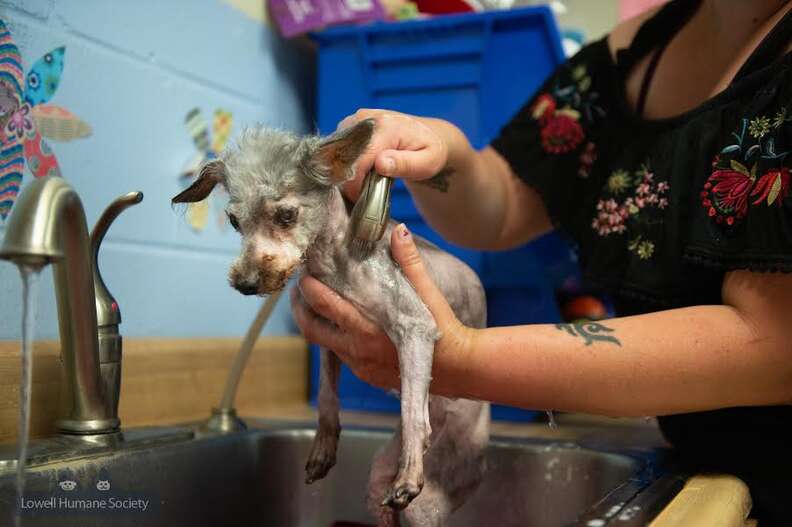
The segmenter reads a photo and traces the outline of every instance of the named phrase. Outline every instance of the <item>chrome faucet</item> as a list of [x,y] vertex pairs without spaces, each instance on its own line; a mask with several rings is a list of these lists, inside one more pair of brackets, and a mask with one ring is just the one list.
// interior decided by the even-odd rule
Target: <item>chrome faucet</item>
[[62,369],[61,415],[56,425],[59,431],[69,434],[103,434],[119,430],[118,406],[121,374],[121,337],[119,333],[120,313],[117,304],[107,289],[98,270],[98,251],[107,229],[124,209],[141,201],[144,196],[139,192],[131,192],[118,198],[107,207],[89,237],[83,206],[74,188],[61,177],[49,176],[32,181],[20,195],[9,218],[0,252],[0,258],[22,265],[41,267],[52,263],[58,310]]

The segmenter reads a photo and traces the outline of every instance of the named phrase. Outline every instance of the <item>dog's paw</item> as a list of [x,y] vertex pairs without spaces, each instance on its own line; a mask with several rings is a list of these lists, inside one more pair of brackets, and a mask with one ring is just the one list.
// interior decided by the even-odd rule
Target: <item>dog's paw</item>
[[305,466],[306,476],[305,483],[310,484],[324,478],[335,464],[336,460],[334,455],[330,455],[323,452],[312,452]]
[[412,500],[420,494],[423,486],[422,482],[417,483],[409,482],[403,482],[393,486],[381,503],[384,506],[388,506],[396,510],[401,510],[407,507]]
[[305,484],[310,484],[325,477],[336,462],[336,455],[338,443],[339,431],[322,429],[321,426],[314,439],[308,459],[305,467],[306,475]]
[[319,480],[324,478],[335,464],[335,459],[326,459],[321,460],[315,459],[310,459],[306,464],[305,470],[306,472],[306,478],[305,480],[306,484],[311,484]]

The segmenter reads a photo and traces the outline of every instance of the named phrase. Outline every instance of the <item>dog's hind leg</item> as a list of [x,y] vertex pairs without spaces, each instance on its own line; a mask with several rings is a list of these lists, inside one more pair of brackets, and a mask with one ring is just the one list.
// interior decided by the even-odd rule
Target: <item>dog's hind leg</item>
[[377,520],[377,527],[399,527],[399,511],[382,504],[383,497],[390,489],[397,471],[401,447],[400,432],[397,430],[384,446],[376,453],[371,466],[368,486],[367,501],[369,511]]
[[317,403],[319,415],[318,420],[318,428],[305,469],[306,473],[306,483],[309,484],[325,477],[336,461],[336,454],[340,432],[338,386],[340,361],[333,351],[321,347],[320,354],[320,365],[319,390]]
[[394,340],[398,348],[401,383],[401,456],[397,474],[390,490],[382,502],[396,509],[403,509],[420,493],[424,483],[423,462],[424,451],[428,447],[431,431],[428,402],[434,344],[433,340],[425,339],[415,335],[408,335],[401,339]]
[[433,430],[430,447],[424,457],[425,484],[421,493],[405,510],[407,521],[413,527],[444,527],[455,524],[450,514],[464,504],[476,490],[483,479],[486,467],[485,450],[488,438],[489,408],[488,404],[461,399],[449,399],[435,395],[430,400],[431,423]]

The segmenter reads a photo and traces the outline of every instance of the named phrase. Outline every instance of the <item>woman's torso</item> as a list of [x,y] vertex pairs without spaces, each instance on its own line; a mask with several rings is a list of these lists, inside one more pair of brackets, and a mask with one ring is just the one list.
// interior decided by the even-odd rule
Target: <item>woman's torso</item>
[[[635,35],[615,33],[613,38],[591,44],[558,71],[491,145],[507,159],[516,173],[539,192],[554,223],[575,242],[584,276],[613,296],[619,316],[689,306],[722,303],[721,288],[726,272],[792,271],[792,54],[788,53],[792,16],[781,13],[751,35],[754,51],[748,42],[725,67],[727,74],[697,79],[695,64],[685,64],[685,49],[669,39],[698,11],[698,1],[682,0],[668,5],[647,21]],[[738,408],[659,418],[665,434],[696,466],[738,473],[757,489],[764,489],[758,507],[768,507],[765,498],[789,486],[787,468],[792,467],[792,406],[776,406],[757,408]],[[655,50],[667,44],[668,57],[661,55],[643,105],[643,117],[636,110],[646,71],[650,70]],[[707,86],[699,90],[687,90],[679,85],[679,70]],[[662,96],[677,87],[681,98]],[[633,44],[618,52],[620,38]],[[680,44],[692,41],[680,33]]]

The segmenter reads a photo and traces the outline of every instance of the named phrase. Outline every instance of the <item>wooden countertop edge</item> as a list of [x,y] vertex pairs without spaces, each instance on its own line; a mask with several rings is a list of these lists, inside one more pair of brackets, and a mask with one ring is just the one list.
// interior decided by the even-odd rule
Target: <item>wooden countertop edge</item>
[[746,484],[737,477],[726,474],[700,474],[689,478],[684,487],[655,519],[650,523],[650,527],[674,527],[678,526],[697,527],[721,526],[726,527],[744,527],[757,524],[751,520],[747,520],[752,504],[749,490]]
[[[123,347],[122,376],[119,412],[123,427],[166,424],[204,419],[219,402],[230,366],[242,340],[238,338],[135,338],[125,337]],[[271,408],[300,402],[306,405],[308,392],[308,354],[306,340],[295,336],[261,337],[255,346],[241,380],[236,404],[242,415],[255,415],[270,412]],[[60,395],[59,345],[57,341],[38,341],[34,344],[31,437],[42,437],[53,434]],[[15,442],[17,431],[20,370],[19,341],[2,340],[0,344],[0,442]]]

